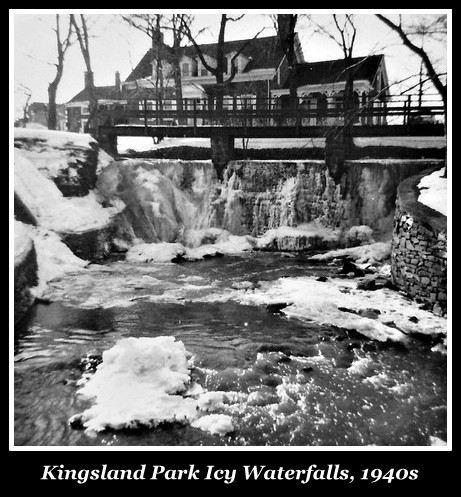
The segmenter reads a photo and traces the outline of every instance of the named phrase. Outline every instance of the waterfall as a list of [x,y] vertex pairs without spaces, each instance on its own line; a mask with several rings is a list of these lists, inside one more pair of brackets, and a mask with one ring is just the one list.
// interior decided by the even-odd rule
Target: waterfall
[[234,235],[260,237],[269,231],[282,227],[298,227],[308,225],[310,233],[317,226],[320,231],[324,228],[344,233],[354,226],[366,225],[383,239],[390,231],[395,201],[396,186],[402,178],[412,173],[420,164],[408,164],[404,161],[394,163],[373,161],[350,162],[340,182],[335,182],[322,160],[274,161],[231,161],[225,169],[222,182],[218,179],[212,161],[160,160],[139,160],[133,159],[113,163],[100,173],[97,190],[106,202],[110,203],[119,198],[125,203],[126,209],[117,219],[117,237],[126,241],[128,246],[139,243],[178,242],[189,248],[215,242],[222,230]]
[[118,220],[119,235],[125,238],[138,239],[149,243],[168,242],[180,242],[190,246],[201,244],[197,235],[213,225],[213,214],[212,201],[217,193],[218,183],[215,171],[211,162],[183,161],[152,161],[126,160],[114,163],[102,172],[98,181],[98,190],[106,201],[112,201],[118,197],[128,206]]

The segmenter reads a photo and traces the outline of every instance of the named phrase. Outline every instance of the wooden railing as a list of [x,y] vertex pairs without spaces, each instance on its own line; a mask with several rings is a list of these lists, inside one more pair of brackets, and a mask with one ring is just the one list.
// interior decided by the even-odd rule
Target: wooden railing
[[328,100],[321,102],[299,97],[292,105],[278,99],[248,98],[224,98],[218,109],[215,101],[200,99],[191,100],[183,99],[178,106],[177,100],[165,100],[161,102],[147,99],[131,102],[115,108],[99,110],[95,122],[96,126],[142,125],[146,127],[151,126],[185,126],[189,127],[208,126],[237,126],[241,127],[274,126],[320,126],[337,125],[346,121],[354,125],[420,124],[427,122],[443,122],[444,108],[440,100],[431,95],[425,95],[422,100],[416,95],[383,97],[385,96],[355,103],[346,113],[343,102]]

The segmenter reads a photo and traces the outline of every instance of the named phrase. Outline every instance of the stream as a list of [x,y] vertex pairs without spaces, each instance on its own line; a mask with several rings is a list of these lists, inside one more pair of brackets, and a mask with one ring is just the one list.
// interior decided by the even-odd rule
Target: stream
[[[253,252],[235,256],[225,256],[192,263],[166,264],[131,263],[114,259],[65,276],[50,283],[44,298],[16,325],[14,366],[15,446],[211,446],[222,445],[255,446],[431,446],[431,436],[447,440],[447,407],[446,355],[432,351],[430,341],[411,337],[406,346],[373,340],[353,330],[284,315],[282,309],[241,303],[233,295],[258,286],[260,281],[271,282],[285,277],[311,276],[316,278],[337,276],[338,266],[309,262],[304,255],[293,256],[277,253]],[[226,392],[234,400],[221,407],[220,412],[233,418],[234,432],[224,435],[215,435],[186,424],[163,424],[151,429],[143,428],[93,432],[71,428],[68,419],[91,405],[91,401],[78,394],[80,380],[90,357],[98,356],[125,337],[154,337],[170,335],[181,341],[192,355],[191,376],[205,390]]]

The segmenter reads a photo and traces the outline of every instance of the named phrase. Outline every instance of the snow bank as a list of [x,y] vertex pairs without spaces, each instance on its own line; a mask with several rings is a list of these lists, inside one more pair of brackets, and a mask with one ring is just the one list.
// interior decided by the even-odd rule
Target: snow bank
[[33,242],[26,225],[16,220],[14,222],[14,265],[16,266],[21,263],[30,251],[32,247]]
[[35,128],[31,129],[21,128],[14,128],[14,135],[15,139],[22,139],[46,141],[49,147],[64,148],[69,146],[75,146],[85,148],[89,148],[91,143],[97,143],[95,139],[90,135],[86,134],[69,132]]
[[445,215],[446,217],[448,208],[447,195],[447,178],[442,176],[445,174],[445,168],[442,169],[422,178],[418,185],[420,192],[418,199],[419,202]]
[[[289,305],[282,310],[287,316],[358,331],[365,336],[378,341],[405,341],[406,333],[420,333],[432,335],[446,334],[446,319],[438,317],[427,311],[422,310],[414,303],[410,302],[397,292],[387,289],[382,289],[371,292],[357,289],[355,282],[348,280],[330,280],[326,282],[317,281],[314,277],[300,277],[298,278],[282,278],[272,282],[261,281],[258,288],[234,294],[233,298],[241,303],[251,305],[266,305],[284,302]],[[376,308],[375,319],[360,315],[360,311],[364,311]]]
[[334,250],[321,254],[317,254],[311,257],[310,260],[317,261],[325,261],[343,257],[349,257],[360,263],[374,264],[378,262],[381,262],[389,258],[391,254],[391,246],[390,242],[378,242],[376,243],[349,248]]
[[64,197],[53,181],[47,178],[40,173],[31,161],[25,157],[23,151],[14,148],[14,191],[34,217],[39,225],[47,229],[59,232],[80,232],[92,229],[102,228],[108,224],[113,216],[125,207],[121,202],[113,207],[103,208],[92,191],[84,197]]
[[76,420],[80,421],[87,430],[101,431],[107,428],[118,429],[142,426],[153,427],[166,422],[192,423],[192,426],[217,434],[223,434],[233,431],[232,419],[228,416],[217,414],[208,415],[204,413],[222,406],[224,396],[222,392],[205,392],[191,383],[189,356],[183,343],[170,336],[162,336],[154,338],[146,337],[137,338],[131,337],[120,340],[110,349],[103,353],[102,362],[94,373],[79,391],[80,395],[92,399],[93,405],[82,413],[70,419],[71,424]]

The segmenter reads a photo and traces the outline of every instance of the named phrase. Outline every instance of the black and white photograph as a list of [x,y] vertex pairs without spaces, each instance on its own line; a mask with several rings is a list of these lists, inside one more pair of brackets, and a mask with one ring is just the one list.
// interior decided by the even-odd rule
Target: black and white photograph
[[[10,305],[10,450],[140,450],[351,449],[362,451],[386,448],[441,452],[451,450],[451,109],[451,10],[335,10],[51,10],[10,10]],[[391,473],[366,469],[354,477],[370,481],[416,479],[410,464]],[[346,469],[329,465],[318,479],[350,479]],[[276,475],[257,467],[245,469],[247,479],[276,479]],[[52,480],[61,478],[65,468],[50,467],[42,474]],[[293,474],[297,481],[317,477],[307,463],[305,472]],[[168,466],[155,466],[154,475],[165,477]],[[98,478],[110,468],[98,468]],[[151,466],[140,470],[152,476]]]

